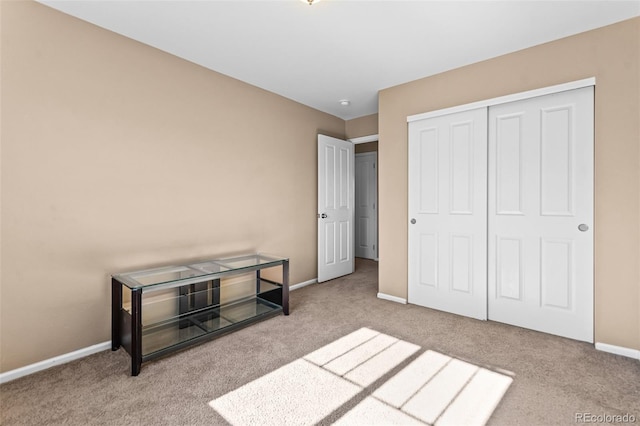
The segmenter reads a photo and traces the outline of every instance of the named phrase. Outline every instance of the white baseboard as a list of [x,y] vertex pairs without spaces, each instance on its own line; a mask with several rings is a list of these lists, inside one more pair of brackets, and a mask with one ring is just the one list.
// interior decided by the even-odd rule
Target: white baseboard
[[594,347],[598,350],[635,359],[640,360],[640,350],[638,350],[617,346],[604,343],[596,342]]
[[377,293],[377,297],[381,299],[390,301],[403,304],[407,304],[407,300],[403,298],[398,297],[382,293]]
[[315,284],[317,283],[317,279],[315,278],[304,282],[289,286],[289,290],[291,291],[294,290],[310,285]]
[[[2,373],[0,373],[0,384],[8,382],[37,372],[78,359],[106,350],[111,349],[111,340],[81,349],[45,360],[16,369]],[[290,286],[290,290],[295,290],[313,284],[317,283],[317,278]]]
[[40,371],[78,359],[106,350],[111,349],[111,340],[88,347],[32,364],[0,374],[0,384],[8,382]]

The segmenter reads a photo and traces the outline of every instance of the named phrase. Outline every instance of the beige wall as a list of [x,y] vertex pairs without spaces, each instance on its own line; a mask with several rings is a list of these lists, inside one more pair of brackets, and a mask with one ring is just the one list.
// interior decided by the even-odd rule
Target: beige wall
[[292,284],[316,278],[316,133],[345,138],[345,121],[208,70],[32,2],[1,2],[1,77],[2,101],[1,124],[2,239],[0,371],[6,371],[111,339],[109,273],[228,253],[257,250],[290,256]]
[[[345,128],[346,137],[352,139],[367,136],[378,135],[378,114],[373,114],[371,115],[365,116],[346,121]],[[376,152],[378,148],[378,141],[373,142],[361,143],[355,145],[355,153]]]
[[369,115],[346,121],[345,125],[345,129],[346,137],[350,139],[361,137],[374,135],[378,134],[378,114]]
[[596,341],[640,350],[640,189],[640,18],[631,20],[486,61],[381,91],[379,99],[380,217],[380,256],[379,289],[382,293],[405,298],[407,289],[407,116],[471,102],[590,77],[596,77],[595,144],[595,337]]
[[378,143],[377,141],[375,142],[371,142],[356,144],[355,147],[355,153],[357,154],[362,153],[373,152],[377,152],[378,150]]

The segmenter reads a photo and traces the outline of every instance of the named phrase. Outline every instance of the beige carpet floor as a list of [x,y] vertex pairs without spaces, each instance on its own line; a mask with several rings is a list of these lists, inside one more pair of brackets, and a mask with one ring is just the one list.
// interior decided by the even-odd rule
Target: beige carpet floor
[[0,425],[130,425],[307,424],[469,424],[486,421],[490,425],[564,425],[580,423],[580,419],[599,420],[633,419],[640,425],[640,361],[596,351],[592,345],[489,321],[484,322],[410,305],[404,305],[377,299],[377,263],[358,259],[355,274],[328,282],[309,286],[291,292],[291,316],[277,316],[220,338],[143,365],[139,377],[129,377],[129,356],[121,349],[115,352],[107,351],[0,385]]

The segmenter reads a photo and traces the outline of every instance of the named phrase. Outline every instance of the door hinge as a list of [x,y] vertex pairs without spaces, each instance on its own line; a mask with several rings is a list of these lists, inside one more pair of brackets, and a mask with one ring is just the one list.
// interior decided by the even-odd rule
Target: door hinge
[[373,208],[375,211],[376,206],[374,202],[373,204]]
[[376,163],[373,163],[373,167],[375,170],[376,166]]
[[375,244],[374,246],[373,244],[373,250],[375,253],[376,248]]

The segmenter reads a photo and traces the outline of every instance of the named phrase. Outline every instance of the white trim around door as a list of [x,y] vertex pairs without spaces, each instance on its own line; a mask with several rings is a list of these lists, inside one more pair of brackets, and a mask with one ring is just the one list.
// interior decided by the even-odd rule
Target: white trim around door
[[494,106],[502,104],[561,92],[581,88],[588,87],[597,85],[595,77],[591,77],[585,79],[527,91],[503,96],[480,101],[432,111],[424,113],[412,115],[407,117],[407,122],[411,122],[470,110],[486,107]]
[[371,142],[375,142],[379,141],[379,136],[380,135],[376,134],[375,135],[371,135],[355,138],[349,139],[347,140],[351,142],[354,144],[358,144]]

